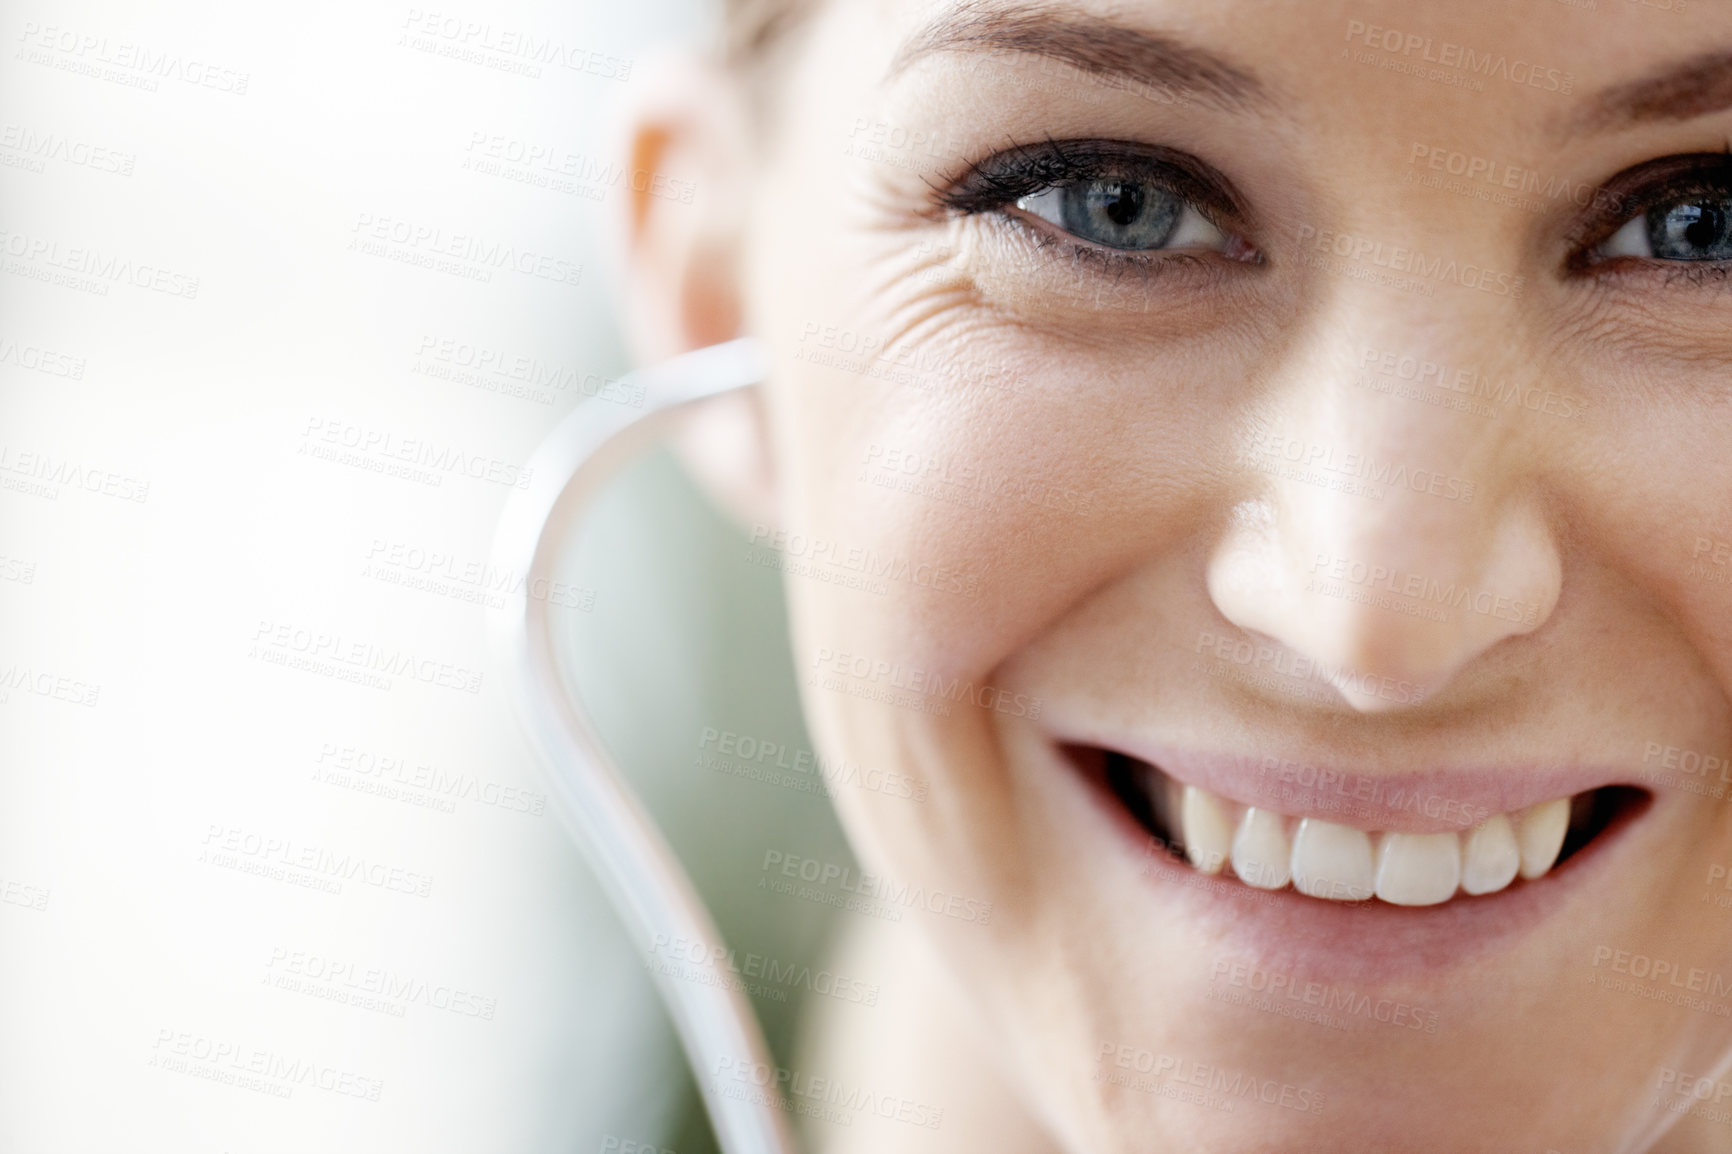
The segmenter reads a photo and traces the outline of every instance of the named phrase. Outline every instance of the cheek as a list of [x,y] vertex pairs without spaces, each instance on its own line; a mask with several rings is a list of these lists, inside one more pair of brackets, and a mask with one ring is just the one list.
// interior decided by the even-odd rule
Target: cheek
[[[890,363],[870,354],[816,358],[798,346],[780,353],[772,406],[788,541],[810,563],[786,582],[802,659],[826,650],[927,669],[950,676],[984,677],[1091,592],[1154,553],[1178,548],[1216,497],[1207,458],[1212,419],[1160,379],[1183,374],[1177,366],[1124,365],[1027,331],[972,332],[965,353],[959,342],[912,346],[951,372],[916,376],[911,384],[882,379]],[[969,367],[1000,366],[996,375]]]
[[[1162,554],[1188,558],[1200,527],[1218,522],[1209,456],[1211,410],[1157,384],[1162,372],[1181,378],[1178,366],[1128,365],[1023,328],[971,329],[966,349],[935,339],[917,346],[935,361],[965,368],[927,387],[887,380],[871,356],[818,356],[785,347],[778,354],[771,405],[789,563],[783,569],[802,698],[815,738],[827,754],[910,777],[926,801],[841,790],[835,800],[862,858],[985,901],[1002,899],[1022,857],[1004,854],[1007,832],[1017,828],[1020,789],[1010,777],[997,727],[1041,720],[1051,701],[1010,673],[1009,663],[1121,575]],[[972,366],[998,365],[1014,388],[989,388]]]

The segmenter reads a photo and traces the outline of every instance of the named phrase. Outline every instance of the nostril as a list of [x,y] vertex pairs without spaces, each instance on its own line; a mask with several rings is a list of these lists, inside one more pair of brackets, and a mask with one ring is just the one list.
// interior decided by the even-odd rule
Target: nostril
[[1242,501],[1208,561],[1204,583],[1219,614],[1246,633],[1323,667],[1325,680],[1355,711],[1382,712],[1432,699],[1485,652],[1507,639],[1538,630],[1555,611],[1561,588],[1561,558],[1535,498],[1512,498],[1494,507],[1483,490],[1457,507],[1431,495],[1358,509],[1346,494],[1303,494],[1303,483],[1286,483],[1275,498]]

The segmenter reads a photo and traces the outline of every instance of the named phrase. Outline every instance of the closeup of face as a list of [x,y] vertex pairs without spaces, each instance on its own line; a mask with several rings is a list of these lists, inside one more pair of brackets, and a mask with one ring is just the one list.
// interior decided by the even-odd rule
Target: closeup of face
[[1030,1110],[1065,1150],[1647,1150],[1695,1133],[1732,1142],[1732,159],[1732,7],[1698,0],[1406,3],[1147,0],[1009,5],[880,1],[821,4],[786,35],[737,144],[692,147],[698,183],[727,192],[726,233],[645,246],[679,281],[677,331],[687,344],[749,333],[768,347],[760,468],[774,487],[754,538],[866,580],[785,580],[804,707],[821,752],[922,781],[926,804],[852,790],[836,801],[865,867],[993,910],[922,921]]

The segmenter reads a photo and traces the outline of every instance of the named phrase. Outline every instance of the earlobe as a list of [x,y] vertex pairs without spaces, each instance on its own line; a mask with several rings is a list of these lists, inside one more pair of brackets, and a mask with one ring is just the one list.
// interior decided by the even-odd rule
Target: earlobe
[[778,526],[780,504],[769,438],[764,389],[758,388],[720,396],[700,406],[684,418],[668,440],[689,472],[721,510],[742,526]]
[[[625,333],[636,364],[645,365],[740,336],[745,313],[741,255],[746,240],[753,152],[743,93],[738,80],[713,61],[693,55],[664,58],[640,73],[643,94],[628,114],[626,148],[629,163],[624,226]],[[775,524],[775,497],[768,431],[761,396],[756,392],[712,400],[686,416],[670,441],[689,471],[727,513],[745,523]]]

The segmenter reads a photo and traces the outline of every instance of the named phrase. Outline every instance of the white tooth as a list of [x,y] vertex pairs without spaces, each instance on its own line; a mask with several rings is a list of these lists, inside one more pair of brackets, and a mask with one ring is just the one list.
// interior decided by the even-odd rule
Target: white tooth
[[1462,851],[1458,835],[1450,832],[1424,834],[1387,832],[1380,837],[1376,882],[1376,896],[1388,903],[1406,906],[1428,906],[1446,901],[1455,894],[1460,879]]
[[1263,889],[1280,889],[1289,882],[1291,849],[1281,814],[1253,807],[1246,809],[1232,843],[1231,862],[1236,875],[1247,884]]
[[1518,813],[1518,834],[1521,861],[1520,872],[1524,879],[1535,880],[1547,873],[1555,862],[1568,829],[1571,803],[1569,798],[1561,798],[1528,807]]
[[1505,814],[1496,814],[1474,828],[1468,836],[1464,850],[1461,888],[1468,894],[1479,895],[1497,892],[1506,887],[1515,877],[1521,864],[1521,854],[1513,828]]
[[1360,830],[1313,818],[1305,818],[1300,823],[1293,839],[1290,867],[1294,885],[1308,895],[1336,900],[1366,900],[1374,894],[1374,874],[1372,848],[1369,836]]
[[1221,870],[1230,852],[1232,828],[1219,800],[1214,795],[1188,784],[1183,790],[1181,806],[1181,834],[1188,859],[1199,870],[1212,874]]

